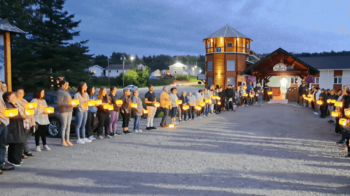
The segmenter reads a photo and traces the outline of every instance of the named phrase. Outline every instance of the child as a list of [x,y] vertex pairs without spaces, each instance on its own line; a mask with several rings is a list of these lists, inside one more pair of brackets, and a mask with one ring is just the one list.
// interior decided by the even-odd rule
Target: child
[[132,109],[134,109],[135,118],[134,125],[134,132],[141,132],[143,131],[139,129],[139,124],[143,111],[143,107],[141,99],[137,96],[139,96],[139,94],[138,90],[134,90],[136,91],[133,91],[133,95],[134,95],[132,99],[132,103],[136,103],[137,105],[137,107]]

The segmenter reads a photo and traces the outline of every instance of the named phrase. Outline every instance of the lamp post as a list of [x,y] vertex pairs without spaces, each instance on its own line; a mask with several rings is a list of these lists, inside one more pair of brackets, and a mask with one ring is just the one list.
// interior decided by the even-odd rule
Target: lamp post
[[121,59],[123,62],[123,88],[124,86],[124,63],[126,59],[127,58],[123,55],[122,57],[121,55]]
[[109,59],[107,55],[108,70],[108,86],[110,86],[110,72],[109,63]]

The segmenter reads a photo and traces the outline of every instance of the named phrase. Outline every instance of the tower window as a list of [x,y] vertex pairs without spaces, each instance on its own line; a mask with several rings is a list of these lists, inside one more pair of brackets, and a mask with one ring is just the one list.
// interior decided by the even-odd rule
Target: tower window
[[232,43],[230,41],[228,44],[227,42],[227,47],[232,47]]
[[227,60],[227,71],[235,71],[235,61],[233,60]]
[[213,71],[213,62],[212,61],[208,61],[208,71]]

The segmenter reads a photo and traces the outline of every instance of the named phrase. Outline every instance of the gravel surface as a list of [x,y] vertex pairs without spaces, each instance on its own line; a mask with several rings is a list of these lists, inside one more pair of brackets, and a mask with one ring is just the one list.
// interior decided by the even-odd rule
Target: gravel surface
[[[52,151],[37,153],[35,157],[24,160],[24,164],[13,171],[7,172],[0,177],[0,196],[10,196],[33,195],[37,196],[72,195],[203,195],[213,196],[226,195],[274,195],[278,196],[293,195],[350,195],[349,177],[350,173],[349,159],[345,158],[346,152],[340,149],[334,142],[340,139],[338,135],[334,135],[334,126],[313,115],[311,109],[290,105],[264,105],[260,107],[256,106],[239,108],[237,112],[226,112],[199,120],[185,122],[180,124],[174,129],[160,129],[120,136],[110,139],[105,139],[82,145],[76,145],[72,148],[63,147],[59,146],[59,139],[50,138],[48,142]],[[142,120],[142,127],[144,129],[146,120]],[[35,147],[32,140],[30,146]]]

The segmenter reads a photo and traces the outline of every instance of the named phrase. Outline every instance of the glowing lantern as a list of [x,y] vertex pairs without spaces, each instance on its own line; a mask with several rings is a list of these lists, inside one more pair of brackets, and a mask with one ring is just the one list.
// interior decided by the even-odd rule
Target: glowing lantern
[[243,93],[243,96],[246,97],[249,95],[247,93]]
[[199,102],[200,106],[204,107],[205,106],[205,102]]
[[174,124],[169,124],[169,128],[174,128]]
[[182,104],[182,100],[179,100],[175,103],[179,104]]
[[148,110],[144,110],[144,114],[148,114]]
[[272,92],[268,92],[268,95],[272,95],[274,93]]
[[322,105],[323,103],[323,101],[321,100],[317,100],[317,102],[315,102],[319,105]]
[[343,118],[342,117],[339,121],[339,124],[345,126],[349,125],[348,124],[347,119]]
[[258,95],[260,94],[256,93],[256,97],[260,96]]
[[220,100],[220,97],[218,96],[215,97],[217,98],[215,99]]
[[188,110],[189,108],[189,106],[187,105],[183,105],[183,110]]
[[46,107],[45,109],[45,113],[49,114],[54,113],[54,108],[52,107]]
[[195,107],[196,110],[201,110],[201,106],[198,105],[196,106]]
[[219,100],[218,105],[221,105],[221,102]]
[[330,102],[334,104],[336,101],[337,100],[333,100]]
[[247,86],[242,87],[245,89],[247,89]]
[[161,105],[159,104],[161,103],[158,102],[154,103],[155,108],[156,107],[159,107]]
[[304,100],[306,97],[304,94],[303,96]]
[[339,101],[336,101],[334,104],[334,106],[338,107],[342,107],[343,106],[343,102]]
[[349,117],[350,115],[350,108],[346,108],[348,109],[344,109],[344,114]]
[[90,100],[88,103],[88,105],[89,107],[97,105],[95,104],[97,103],[93,100]]
[[112,111],[113,109],[114,111],[114,106],[112,105],[108,105],[108,110]]
[[109,104],[103,104],[103,109],[108,110],[109,108]]
[[[328,99],[327,102],[328,104],[332,103],[335,103],[335,101],[336,100]],[[334,101],[334,102],[333,102],[333,101]]]
[[206,98],[205,101],[205,103],[209,103],[210,101],[210,100]]
[[25,107],[29,109],[33,109],[37,108],[37,103],[35,102],[33,103],[27,103],[26,102]]
[[74,106],[79,105],[79,100],[75,99],[72,99],[71,101],[71,105]]
[[8,117],[13,117],[18,115],[18,109],[16,108],[12,108],[10,109],[6,109],[5,112],[5,116]]
[[310,98],[313,96],[310,94],[307,96]]
[[133,108],[137,108],[137,103],[132,103],[131,106]]
[[253,94],[251,93],[248,95],[251,97],[253,97]]
[[95,105],[97,105],[97,106],[102,104],[102,100],[95,100]]
[[34,109],[26,109],[25,112],[26,115],[29,116],[34,115],[34,111],[35,113]]
[[116,105],[122,105],[123,103],[123,101],[121,100],[116,100]]
[[339,117],[339,112],[338,111],[334,111],[331,113],[332,117]]

